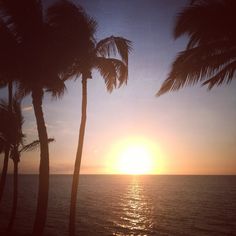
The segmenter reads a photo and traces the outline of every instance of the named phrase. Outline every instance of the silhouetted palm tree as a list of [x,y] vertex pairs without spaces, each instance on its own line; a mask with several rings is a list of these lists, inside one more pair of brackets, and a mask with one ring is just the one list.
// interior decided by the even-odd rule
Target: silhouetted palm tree
[[5,45],[2,49],[5,54],[9,53],[10,60],[3,61],[3,65],[7,67],[0,66],[0,77],[4,77],[7,73],[8,77],[17,81],[19,90],[22,96],[31,93],[33,106],[36,120],[40,145],[39,191],[38,192],[38,200],[34,227],[33,231],[34,235],[42,235],[45,224],[47,213],[49,182],[49,160],[48,139],[42,107],[42,103],[43,95],[45,90],[52,92],[52,96],[58,96],[62,94],[65,88],[63,81],[71,75],[71,68],[87,42],[88,29],[87,24],[87,19],[82,9],[67,1],[61,1],[53,4],[44,15],[41,0],[1,0],[0,5],[1,24],[0,26],[9,39],[4,41]]
[[203,85],[207,85],[209,90],[224,83],[228,84],[235,78],[236,60],[236,29],[235,25],[236,19],[236,1],[232,0],[219,0],[215,1],[209,0],[195,0],[179,14],[177,20],[174,32],[174,37],[177,38],[184,34],[188,34],[189,40],[186,49],[179,54],[172,65],[171,71],[168,77],[162,85],[157,95],[161,95],[166,92],[178,90],[183,87],[193,85],[199,82]]
[[[8,230],[11,231],[14,221],[17,207],[18,191],[18,165],[20,161],[20,154],[24,151],[31,151],[40,146],[38,145],[40,144],[38,140],[34,141],[29,144],[25,145],[24,142],[25,136],[22,131],[22,128],[24,121],[21,110],[20,100],[14,98],[12,101],[12,108],[10,112],[8,108],[8,103],[4,100],[0,100],[0,148],[8,144],[10,152],[10,157],[13,161],[14,170],[13,173],[13,203],[10,220],[8,226]],[[54,139],[48,139],[48,143],[54,141]]]
[[9,151],[9,155],[12,159],[14,164],[14,181],[13,187],[14,185],[13,194],[13,204],[11,218],[9,225],[9,229],[11,229],[15,216],[17,204],[17,189],[18,181],[17,177],[18,173],[18,163],[19,161],[18,148],[23,142],[23,140],[24,136],[22,132],[23,118],[21,111],[20,102],[15,99],[12,100],[12,105],[11,110],[9,110],[9,106],[7,102],[5,100],[1,100],[0,103],[0,143],[2,143],[2,146],[7,146]]
[[[9,30],[4,23],[3,19],[1,17],[0,20],[0,50],[1,54],[0,61],[0,69],[1,73],[0,78],[0,88],[6,87],[7,85],[8,89],[8,105],[9,111],[11,111],[12,103],[12,80],[11,76],[12,72],[11,71],[10,66],[12,62],[11,54],[14,49],[11,38],[11,34]],[[0,182],[0,204],[2,198],[5,184],[8,166],[9,154],[9,146],[6,145],[4,149],[4,160],[3,165]],[[8,46],[6,50],[6,45],[10,45]]]
[[[18,194],[18,165],[20,161],[21,153],[27,151],[31,151],[35,149],[40,147],[40,143],[39,140],[36,140],[26,145],[22,144],[24,143],[23,141],[25,140],[18,140],[22,143],[18,143],[14,145],[13,146],[11,150],[10,157],[13,161],[14,170],[13,171],[13,179],[14,177],[13,184],[13,202],[11,214],[8,226],[8,231],[11,231],[12,229],[15,218],[17,208]],[[48,139],[48,143],[54,141],[54,139],[50,138]]]
[[[117,85],[121,86],[122,84],[127,82],[128,76],[128,55],[131,48],[131,42],[125,38],[112,36],[104,39],[96,43],[93,37],[93,33],[91,35],[89,46],[84,53],[82,60],[78,62],[77,66],[77,70],[73,71],[78,75],[81,75],[82,83],[82,110],[78,144],[75,163],[72,183],[71,200],[70,210],[69,229],[69,236],[75,236],[75,230],[76,206],[79,179],[80,167],[82,156],[82,152],[84,139],[86,120],[87,98],[87,79],[91,79],[92,75],[91,73],[92,69],[97,69],[105,81],[107,89],[110,93]],[[121,58],[113,58],[110,56],[116,56],[117,53]]]
[[[5,185],[7,172],[8,166],[9,157],[10,147],[6,142],[4,145],[4,150],[1,150],[1,152],[4,152],[4,159],[3,164],[0,181],[0,204],[1,202]],[[10,81],[7,83],[6,81],[2,80],[0,86],[0,88],[5,86],[8,85],[8,109],[10,113],[12,109],[12,95],[13,91],[12,85],[12,81]]]

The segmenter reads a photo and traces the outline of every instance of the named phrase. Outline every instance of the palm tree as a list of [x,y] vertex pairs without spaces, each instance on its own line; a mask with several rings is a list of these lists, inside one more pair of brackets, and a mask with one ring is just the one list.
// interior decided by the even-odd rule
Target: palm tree
[[[20,140],[21,143],[20,144],[18,143],[14,145],[13,146],[11,152],[10,157],[13,161],[14,170],[13,171],[13,179],[14,177],[13,184],[13,203],[12,207],[11,214],[8,226],[8,231],[11,231],[12,229],[15,218],[17,208],[18,192],[18,166],[20,161],[21,153],[27,151],[32,151],[40,146],[40,144],[39,140],[36,140],[26,145],[22,144],[24,143],[23,140]],[[54,141],[54,139],[50,138],[48,139],[48,143]]]
[[[8,107],[9,111],[11,111],[12,103],[13,95],[12,97],[13,90],[12,67],[12,53],[15,49],[15,44],[11,33],[9,29],[4,22],[3,18],[0,18],[0,50],[1,54],[0,61],[0,88],[7,86],[8,86]],[[9,154],[9,146],[5,146],[4,153],[4,160],[3,165],[0,182],[0,204],[2,198],[5,184],[8,166]],[[2,2],[0,2],[0,7],[1,9]],[[8,45],[8,47],[5,46]]]
[[[10,150],[10,146],[6,143],[5,142],[4,148],[5,149],[1,151],[4,152],[4,159],[1,176],[0,181],[0,204],[1,202],[5,185],[7,172],[8,166],[9,154]],[[12,81],[10,81],[7,83],[6,81],[1,81],[1,83],[0,88],[6,86],[8,84],[8,109],[10,113],[12,109],[12,94],[13,90],[12,85]]]
[[71,75],[71,69],[76,59],[81,53],[86,43],[88,42],[87,37],[89,34],[87,19],[82,9],[67,1],[62,1],[54,3],[44,15],[41,0],[1,0],[0,5],[0,29],[4,29],[3,33],[9,37],[10,41],[2,41],[6,44],[1,48],[10,59],[2,62],[6,67],[0,65],[0,77],[7,75],[18,82],[18,89],[22,96],[31,93],[33,106],[35,115],[40,145],[40,159],[38,200],[35,221],[33,231],[33,235],[42,235],[46,221],[48,200],[49,182],[49,158],[48,139],[42,107],[42,103],[44,91],[50,91],[53,96],[57,96],[62,95],[65,88],[63,81]]
[[162,85],[157,94],[159,96],[169,91],[175,91],[185,86],[190,86],[200,82],[202,86],[206,85],[209,90],[216,86],[219,86],[223,84],[228,84],[235,78],[236,60],[236,26],[235,28],[236,17],[235,13],[236,9],[236,1],[232,0],[220,0],[216,1],[208,0],[195,0],[181,12],[178,16],[174,32],[174,37],[177,38],[187,33],[189,40],[185,50],[180,53],[172,64],[172,68],[169,75]]
[[12,105],[11,110],[9,110],[9,106],[7,102],[5,100],[1,100],[0,103],[0,140],[1,146],[6,146],[8,147],[9,155],[13,159],[14,165],[14,182],[13,187],[14,185],[13,204],[11,218],[9,226],[9,230],[12,226],[15,215],[17,204],[17,185],[18,181],[17,180],[19,156],[17,156],[17,153],[18,147],[23,141],[24,136],[22,132],[23,117],[21,113],[20,102],[15,99],[12,100]]
[[[35,148],[39,146],[39,141],[37,140],[30,143],[31,144],[24,145],[25,136],[22,131],[22,128],[24,121],[21,110],[20,99],[19,101],[15,97],[12,101],[12,108],[10,112],[8,108],[8,103],[4,100],[0,100],[0,147],[4,147],[7,143],[9,147],[10,157],[13,161],[14,170],[13,173],[13,203],[10,220],[8,226],[8,230],[11,231],[14,221],[17,207],[18,191],[18,165],[20,161],[20,154],[24,151],[31,151],[35,149]],[[54,139],[48,139],[48,143],[54,141]]]
[[[80,60],[75,68],[74,74],[81,75],[82,81],[82,110],[78,144],[74,168],[73,178],[72,182],[71,201],[70,209],[69,228],[69,236],[75,236],[75,227],[76,209],[77,195],[79,180],[80,166],[82,157],[82,153],[84,138],[86,122],[87,96],[87,79],[92,79],[92,69],[97,69],[105,81],[107,89],[110,93],[117,85],[121,86],[122,84],[127,82],[128,76],[128,55],[131,49],[131,42],[125,38],[112,36],[104,39],[96,43],[93,37],[93,33],[91,36],[89,46],[85,52],[84,50],[84,56],[81,61]],[[115,55],[119,54],[120,58],[112,58],[111,56]]]

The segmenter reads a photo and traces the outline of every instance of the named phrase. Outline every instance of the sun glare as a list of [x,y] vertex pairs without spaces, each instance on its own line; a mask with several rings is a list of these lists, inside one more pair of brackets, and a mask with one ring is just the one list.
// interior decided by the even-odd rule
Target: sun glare
[[118,171],[124,174],[147,174],[151,172],[153,164],[152,161],[151,153],[150,152],[146,147],[142,146],[138,146],[132,145],[134,146],[130,146],[125,149],[121,151],[118,162]]
[[119,140],[112,145],[107,154],[106,159],[106,173],[111,174],[121,174],[136,175],[155,174],[159,174],[164,173],[165,168],[163,161],[163,153],[161,152],[157,142],[154,142],[144,137],[136,136],[131,136]]

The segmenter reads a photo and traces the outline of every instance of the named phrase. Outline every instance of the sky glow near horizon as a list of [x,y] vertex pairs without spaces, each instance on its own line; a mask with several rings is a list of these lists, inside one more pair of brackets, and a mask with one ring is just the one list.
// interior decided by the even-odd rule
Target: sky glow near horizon
[[[205,88],[196,87],[183,89],[178,92],[169,93],[158,98],[154,96],[168,74],[172,62],[178,52],[184,48],[185,42],[184,38],[173,41],[172,32],[176,15],[188,1],[182,0],[175,1],[171,0],[164,1],[148,0],[115,1],[101,0],[83,0],[77,2],[83,6],[89,15],[98,21],[97,40],[112,35],[125,37],[133,42],[133,50],[130,55],[129,62],[129,80],[127,86],[123,86],[110,94],[106,92],[104,81],[94,70],[93,79],[88,81],[88,105],[87,122],[81,173],[88,174],[116,174],[127,173],[119,163],[123,157],[130,153],[135,155],[140,152],[139,147],[144,148],[143,155],[147,158],[146,166],[150,162],[152,167],[143,172],[139,169],[139,173],[150,174],[236,174],[236,84],[234,80],[230,86],[223,86],[207,92]],[[67,91],[62,100],[55,101],[45,94],[43,106],[49,136],[56,139],[55,143],[50,144],[50,163],[51,173],[58,174],[72,174],[77,145],[80,121],[81,99],[81,87],[80,80],[67,82]],[[28,96],[23,102],[23,110],[25,118],[24,131],[27,135],[29,142],[37,137],[35,121],[31,104],[31,100]],[[39,151],[24,154],[20,163],[20,173],[38,173]],[[1,90],[1,98],[6,92]]]

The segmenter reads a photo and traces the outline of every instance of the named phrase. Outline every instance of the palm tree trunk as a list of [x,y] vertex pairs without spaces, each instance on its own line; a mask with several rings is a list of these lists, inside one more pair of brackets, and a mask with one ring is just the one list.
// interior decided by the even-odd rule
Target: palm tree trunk
[[0,204],[2,199],[2,198],[5,185],[7,172],[8,167],[9,155],[10,148],[8,145],[5,150],[4,161],[1,175],[0,184]]
[[77,199],[77,194],[79,181],[80,167],[81,163],[83,146],[85,130],[86,123],[86,119],[87,99],[87,78],[83,76],[82,77],[82,109],[81,122],[80,127],[78,144],[74,169],[72,184],[71,199],[70,207],[69,228],[69,234],[70,236],[74,236],[75,234],[75,227]]
[[[5,185],[7,172],[8,168],[8,162],[9,158],[10,146],[6,145],[8,146],[5,149],[5,153],[3,166],[2,171],[0,182],[0,204],[1,202]],[[12,111],[12,101],[13,95],[12,96],[13,91],[12,84],[11,80],[8,84],[8,107],[9,111]]]
[[12,229],[12,228],[15,218],[17,206],[18,194],[18,161],[13,161],[14,165],[14,180],[13,184],[14,188],[13,191],[13,204],[11,214],[10,220],[8,226],[8,231],[11,231]]
[[39,89],[32,91],[32,101],[34,109],[36,120],[39,139],[40,145],[40,160],[39,175],[39,179],[38,196],[36,213],[33,231],[33,235],[42,235],[46,223],[47,213],[48,202],[49,182],[49,158],[48,139],[42,107],[43,90],[42,89]]

